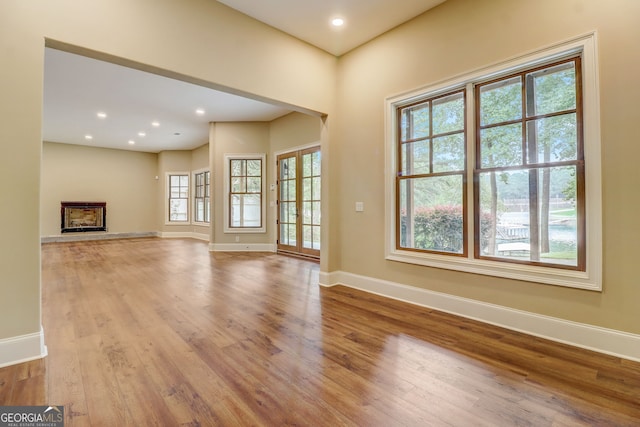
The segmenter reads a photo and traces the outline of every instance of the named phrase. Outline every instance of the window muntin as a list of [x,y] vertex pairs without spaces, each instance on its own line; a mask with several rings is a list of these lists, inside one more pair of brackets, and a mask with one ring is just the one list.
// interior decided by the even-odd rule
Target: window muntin
[[189,174],[168,174],[168,190],[169,195],[168,200],[168,221],[172,223],[179,222],[188,222],[189,189]]
[[194,222],[210,223],[210,171],[202,171],[194,174],[194,185],[195,189],[194,200]]
[[584,213],[584,174],[582,126],[580,58],[576,57],[554,64],[540,67],[476,86],[475,108],[479,119],[476,134],[476,168],[474,172],[475,218],[475,257],[585,271]]
[[396,212],[397,248],[462,255],[466,254],[466,186],[465,127],[465,90],[459,90],[398,109],[399,136],[398,147],[398,171],[396,182]]

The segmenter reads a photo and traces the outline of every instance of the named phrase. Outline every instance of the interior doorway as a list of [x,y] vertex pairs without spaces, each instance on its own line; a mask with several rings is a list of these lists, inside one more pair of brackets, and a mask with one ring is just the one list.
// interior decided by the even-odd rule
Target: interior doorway
[[321,155],[320,146],[280,154],[277,158],[278,212],[278,234],[277,247],[279,252],[314,258],[320,258],[321,202]]

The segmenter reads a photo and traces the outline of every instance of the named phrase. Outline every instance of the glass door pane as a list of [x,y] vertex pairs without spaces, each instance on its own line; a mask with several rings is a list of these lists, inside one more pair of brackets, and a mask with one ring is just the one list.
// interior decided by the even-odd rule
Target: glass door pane
[[321,160],[319,147],[289,153],[278,156],[278,250],[281,251],[315,257],[320,257],[320,243],[321,171]]
[[297,161],[295,153],[278,156],[278,219],[279,229],[278,248],[293,251],[297,250],[298,243],[297,220],[298,215],[297,206]]
[[302,234],[303,238],[302,245],[304,249],[320,250],[320,192],[321,188],[320,169],[320,151],[313,151],[302,154],[302,196],[301,200],[302,210]]

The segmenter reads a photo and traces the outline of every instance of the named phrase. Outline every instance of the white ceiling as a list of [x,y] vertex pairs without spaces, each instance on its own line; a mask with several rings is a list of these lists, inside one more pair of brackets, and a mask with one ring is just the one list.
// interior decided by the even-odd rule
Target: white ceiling
[[[341,55],[444,2],[446,0],[257,0],[218,0],[219,2],[309,43],[337,56]],[[345,25],[340,28],[333,28],[329,23],[335,16],[345,19]]]
[[[43,140],[48,141],[136,151],[155,152],[196,148],[208,142],[208,123],[230,121],[269,121],[289,113],[291,110],[174,79],[54,49],[47,48],[45,54],[44,102],[43,111]],[[446,0],[217,0],[226,5],[309,43],[338,56],[362,44],[441,3]],[[338,30],[331,28],[329,20],[337,15],[345,19],[346,25]],[[107,113],[106,119],[97,117],[98,112]],[[196,115],[196,109],[204,109],[204,115]],[[159,121],[160,127],[151,126],[152,121]]]

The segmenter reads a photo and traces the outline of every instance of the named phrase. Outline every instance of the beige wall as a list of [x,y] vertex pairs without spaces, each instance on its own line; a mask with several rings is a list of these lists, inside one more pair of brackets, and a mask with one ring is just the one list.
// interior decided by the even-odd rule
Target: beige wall
[[[0,339],[36,333],[40,330],[40,196],[42,141],[41,135],[44,51],[45,41],[49,39],[121,58],[176,73],[263,99],[271,99],[309,111],[329,113],[333,96],[336,61],[334,57],[232,10],[213,0],[195,0],[185,2],[146,0],[96,0],[89,2],[76,0],[27,1],[19,0],[3,0],[0,4],[0,53],[2,60],[0,71],[0,115],[3,121],[0,131],[0,178],[6,185],[0,190],[3,202],[9,200],[21,209],[0,209],[1,240],[0,245]],[[260,70],[260,78],[256,78],[255,70]]]
[[[636,267],[636,245],[640,240],[640,228],[637,220],[640,207],[640,176],[637,165],[640,149],[637,139],[637,119],[640,115],[640,86],[636,83],[640,72],[640,56],[636,54],[640,31],[637,19],[640,15],[640,2],[636,0],[592,1],[560,0],[449,0],[435,9],[343,57],[339,63],[338,119],[334,149],[339,159],[332,169],[346,185],[342,186],[337,205],[343,208],[330,212],[340,219],[341,270],[568,320],[640,334],[638,307],[640,296]],[[384,99],[462,74],[482,67],[586,33],[597,29],[599,41],[604,211],[604,289],[602,293],[490,277],[384,261]],[[353,208],[355,200],[365,201],[365,212],[357,215]]]
[[210,158],[213,172],[212,179],[213,203],[212,211],[214,219],[212,244],[231,244],[240,243],[263,244],[273,243],[273,226],[274,222],[273,211],[269,206],[270,193],[268,183],[266,183],[266,192],[267,196],[265,221],[267,226],[265,233],[224,233],[224,206],[226,194],[224,175],[224,154],[266,154],[267,177],[272,163],[269,155],[269,123],[263,122],[243,122],[239,123],[211,123]]
[[292,113],[275,120],[270,123],[270,150],[272,154],[289,150],[296,147],[307,146],[311,144],[320,144],[322,122],[320,118],[298,113]]
[[110,233],[155,232],[159,229],[156,214],[156,195],[159,182],[155,180],[158,162],[156,154],[44,142],[43,147],[41,197],[40,211],[41,215],[41,236],[60,236],[60,201],[107,201],[107,226]]

